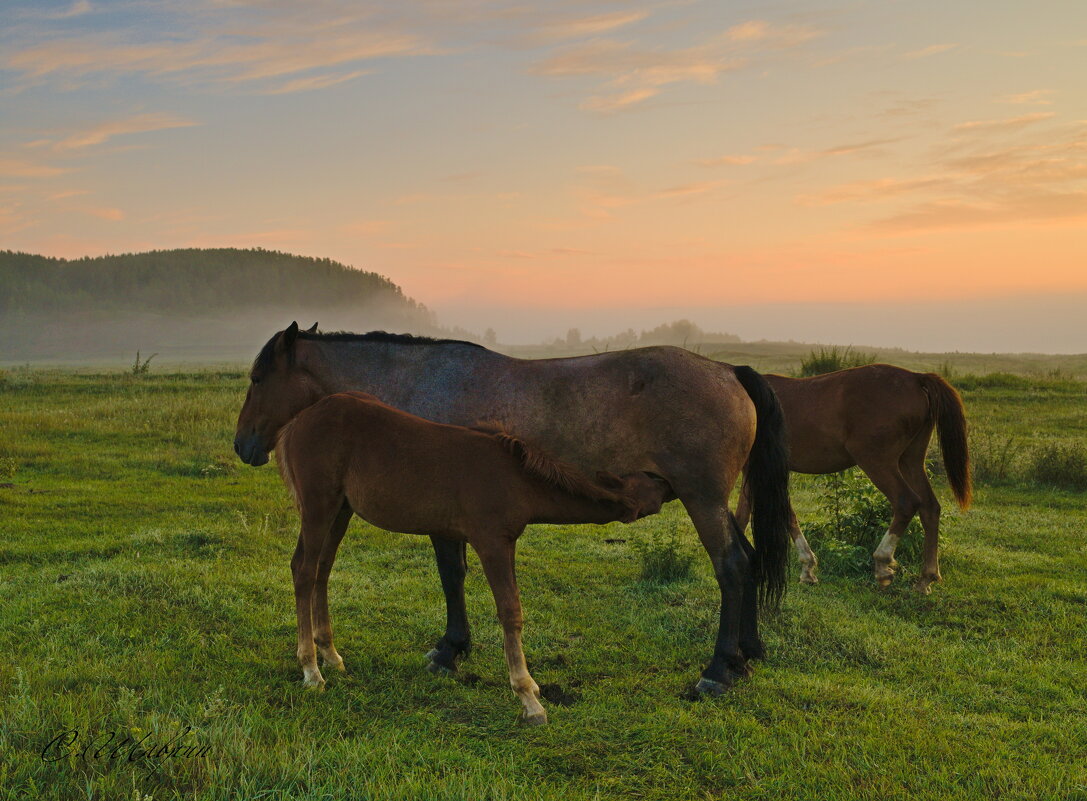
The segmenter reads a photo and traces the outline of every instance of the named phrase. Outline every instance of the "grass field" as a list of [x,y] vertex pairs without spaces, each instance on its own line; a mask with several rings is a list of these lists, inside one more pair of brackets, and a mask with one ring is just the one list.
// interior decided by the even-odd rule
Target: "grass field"
[[[984,482],[969,513],[959,513],[940,484],[945,510],[944,583],[924,598],[909,589],[918,564],[908,563],[893,588],[880,592],[867,576],[826,570],[821,585],[791,587],[781,613],[763,622],[770,658],[722,699],[692,703],[680,699],[711,653],[719,594],[700,550],[692,579],[666,585],[641,582],[636,542],[662,527],[679,526],[685,547],[696,551],[696,537],[679,505],[631,526],[533,527],[519,546],[519,574],[526,615],[525,647],[536,679],[566,703],[549,702],[550,727],[518,728],[490,594],[475,561],[467,581],[476,648],[455,679],[425,673],[423,656],[445,623],[430,542],[353,523],[332,577],[330,597],[339,648],[349,668],[321,693],[304,691],[294,656],[294,614],[288,567],[297,523],[274,467],[246,468],[231,453],[232,428],[245,388],[244,371],[164,374],[157,365],[147,376],[13,370],[0,374],[0,731],[0,799],[563,799],[1087,799],[1087,494],[1034,483],[1031,461],[1047,443],[1082,443],[1087,433],[1085,385],[1066,378],[962,380]],[[129,735],[151,749],[179,734],[191,750],[155,761],[115,745]],[[820,516],[819,483],[798,476],[793,496],[802,523]],[[79,737],[69,749],[48,745],[71,730]]]

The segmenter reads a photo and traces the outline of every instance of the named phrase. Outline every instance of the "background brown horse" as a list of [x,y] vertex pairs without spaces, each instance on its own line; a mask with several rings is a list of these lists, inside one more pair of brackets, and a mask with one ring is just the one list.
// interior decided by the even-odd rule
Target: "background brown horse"
[[395,532],[438,535],[470,544],[478,555],[493,594],[504,635],[504,647],[512,689],[523,703],[523,721],[533,725],[547,722],[538,686],[528,671],[521,643],[522,612],[514,568],[515,543],[528,523],[603,523],[619,520],[629,522],[660,510],[667,486],[642,472],[622,479],[602,473],[593,481],[505,432],[488,432],[430,422],[385,405],[364,393],[342,393],[326,397],[301,412],[283,428],[276,446],[277,464],[301,516],[301,531],[291,565],[296,598],[298,658],[308,687],[325,685],[315,659],[319,648],[326,667],[343,670],[343,661],[334,646],[326,593],[329,575],[352,513],[381,528]]
[[[619,476],[642,472],[662,477],[685,506],[711,560],[721,595],[720,621],[713,655],[695,689],[716,695],[749,671],[748,660],[765,654],[758,632],[758,597],[775,601],[784,589],[789,527],[788,468],[781,409],[766,381],[750,368],[725,365],[675,347],[654,347],[563,359],[526,360],[510,358],[470,343],[377,333],[360,335],[302,332],[293,324],[270,339],[253,364],[250,386],[236,428],[235,449],[244,462],[255,465],[266,463],[277,430],[298,412],[327,395],[348,390],[362,390],[395,407],[432,421],[469,426],[480,420],[499,420],[512,434],[532,442],[585,473],[601,468]],[[447,629],[430,655],[433,664],[450,669],[471,644],[463,588],[466,565],[464,544],[435,534],[432,538],[447,604]],[[754,549],[739,531],[728,507],[729,494],[747,462],[753,512]]]
[[[960,508],[969,508],[972,490],[964,408],[959,394],[939,374],[914,372],[886,364],[873,364],[806,378],[766,375],[782,404],[788,429],[791,469],[800,473],[827,474],[858,465],[892,504],[893,517],[885,535],[873,555],[875,579],[884,587],[891,582],[897,565],[894,558],[895,547],[912,517],[919,513],[924,531],[923,565],[917,589],[928,593],[933,582],[941,580],[938,557],[940,506],[926,473],[925,460],[933,428],[937,429],[948,481]],[[817,559],[792,515],[791,532],[802,566],[801,581],[815,584]],[[746,522],[750,508],[743,492],[736,515],[742,527]]]

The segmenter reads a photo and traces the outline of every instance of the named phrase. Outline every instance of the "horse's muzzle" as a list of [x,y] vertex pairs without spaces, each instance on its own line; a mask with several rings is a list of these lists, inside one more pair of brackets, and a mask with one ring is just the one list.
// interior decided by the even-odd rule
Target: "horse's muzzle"
[[265,464],[269,461],[268,452],[262,447],[258,437],[251,436],[244,439],[236,437],[234,441],[234,449],[236,453],[243,462],[252,466],[261,466]]

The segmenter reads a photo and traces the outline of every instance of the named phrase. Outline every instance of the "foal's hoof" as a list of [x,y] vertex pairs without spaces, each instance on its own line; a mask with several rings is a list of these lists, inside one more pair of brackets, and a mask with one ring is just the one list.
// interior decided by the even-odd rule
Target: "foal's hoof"
[[820,583],[816,573],[806,571],[801,573],[798,581],[802,584],[814,585]]
[[545,709],[531,715],[526,715],[523,710],[518,717],[519,724],[525,727],[533,727],[545,725],[549,722]]
[[303,683],[306,689],[315,692],[323,691],[325,687],[325,680],[319,677],[315,678],[307,677],[303,679]]

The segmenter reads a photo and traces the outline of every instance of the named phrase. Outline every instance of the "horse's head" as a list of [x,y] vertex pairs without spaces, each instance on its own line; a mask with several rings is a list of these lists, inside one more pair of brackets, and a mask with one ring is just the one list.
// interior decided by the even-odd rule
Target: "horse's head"
[[656,514],[661,510],[664,501],[674,497],[670,485],[662,478],[643,472],[631,473],[621,477],[602,471],[597,473],[597,483],[620,496],[621,502],[627,513],[620,518],[621,522],[628,523],[646,516]]
[[[299,331],[297,323],[293,321],[288,328],[276,334],[267,342],[254,362],[250,374],[250,384],[237,422],[234,449],[243,462],[258,467],[268,462],[268,453],[274,448],[278,432],[297,414],[323,396],[321,388],[296,352],[296,342]],[[309,332],[317,330],[315,323]]]

